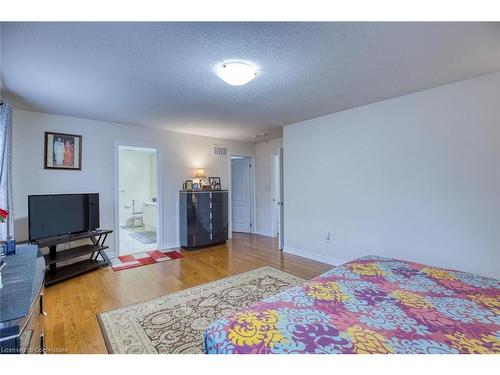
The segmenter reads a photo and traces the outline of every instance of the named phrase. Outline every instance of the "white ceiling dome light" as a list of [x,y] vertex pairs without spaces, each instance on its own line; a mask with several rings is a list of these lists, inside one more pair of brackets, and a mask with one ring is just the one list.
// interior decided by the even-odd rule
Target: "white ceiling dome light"
[[234,86],[238,86],[245,85],[256,77],[257,71],[254,67],[249,64],[244,62],[235,61],[233,62],[227,62],[220,65],[216,68],[216,72],[219,78],[228,84]]

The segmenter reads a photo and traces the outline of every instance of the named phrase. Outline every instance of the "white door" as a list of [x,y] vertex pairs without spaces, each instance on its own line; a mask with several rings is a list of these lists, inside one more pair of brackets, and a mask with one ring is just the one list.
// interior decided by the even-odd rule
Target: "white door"
[[242,157],[243,158],[232,159],[231,164],[232,168],[231,173],[232,210],[232,228],[233,232],[240,232],[251,233],[251,209],[252,205],[251,198],[251,183],[250,162],[250,158]]
[[280,148],[279,151],[279,180],[279,208],[280,206],[279,215],[279,248],[281,251],[284,247],[284,189],[283,166],[283,148]]

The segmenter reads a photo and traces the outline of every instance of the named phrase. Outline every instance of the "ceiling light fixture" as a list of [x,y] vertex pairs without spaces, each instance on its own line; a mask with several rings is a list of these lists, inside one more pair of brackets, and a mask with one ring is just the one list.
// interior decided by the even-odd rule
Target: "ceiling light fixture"
[[216,68],[216,73],[222,80],[230,85],[234,86],[238,86],[245,85],[256,77],[257,73],[256,69],[247,63],[234,61],[236,62],[227,62],[220,65]]
[[266,132],[262,132],[255,135],[252,135],[252,138],[263,138],[268,136],[270,134]]

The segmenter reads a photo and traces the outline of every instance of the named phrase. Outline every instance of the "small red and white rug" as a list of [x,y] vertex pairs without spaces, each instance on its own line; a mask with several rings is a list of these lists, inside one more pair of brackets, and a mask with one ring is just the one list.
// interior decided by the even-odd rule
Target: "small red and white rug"
[[114,271],[118,271],[142,266],[181,258],[185,257],[182,254],[176,251],[168,250],[153,250],[145,252],[129,255],[120,256],[115,258],[111,258],[111,266]]

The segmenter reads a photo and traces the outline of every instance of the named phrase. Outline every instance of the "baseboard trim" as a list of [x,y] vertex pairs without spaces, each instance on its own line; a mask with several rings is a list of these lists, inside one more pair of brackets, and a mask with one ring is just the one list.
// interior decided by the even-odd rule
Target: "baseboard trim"
[[258,229],[254,231],[254,233],[260,235],[268,237],[273,237],[273,238],[277,236],[274,236],[271,232],[263,230],[258,230]]
[[303,250],[298,249],[291,247],[285,245],[283,252],[299,256],[317,261],[335,266],[339,266],[347,262],[346,261],[326,256],[318,254]]

